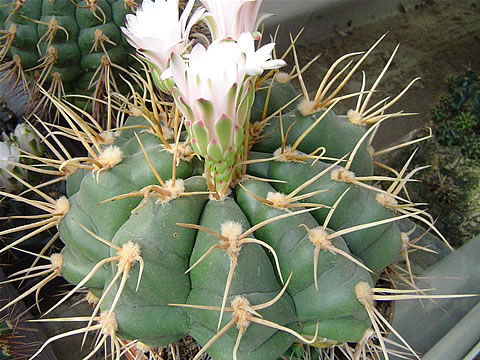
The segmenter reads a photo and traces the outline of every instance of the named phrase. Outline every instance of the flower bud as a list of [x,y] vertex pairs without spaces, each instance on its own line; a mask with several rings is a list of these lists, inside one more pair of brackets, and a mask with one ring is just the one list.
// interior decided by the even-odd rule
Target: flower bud
[[42,143],[39,138],[31,127],[31,126],[26,123],[19,123],[16,127],[12,135],[12,140],[17,144],[19,148],[29,153],[38,156],[43,156],[44,147]]

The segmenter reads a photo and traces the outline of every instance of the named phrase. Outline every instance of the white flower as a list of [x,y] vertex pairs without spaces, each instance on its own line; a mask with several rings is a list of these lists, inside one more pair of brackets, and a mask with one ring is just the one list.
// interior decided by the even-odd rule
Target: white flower
[[19,160],[20,152],[18,148],[15,144],[10,143],[1,141],[0,144],[0,187],[7,190],[12,189],[13,185],[15,182],[12,177],[7,171],[12,171],[15,165],[7,162],[18,162]]
[[121,28],[130,44],[152,64],[160,74],[166,69],[169,60],[172,53],[181,54],[185,49],[189,43],[188,39],[192,26],[199,21],[205,9],[199,9],[194,13],[188,22],[188,18],[192,10],[194,4],[194,0],[189,0],[180,18],[179,13],[178,0],[144,0],[141,7],[137,10],[136,14],[128,14],[126,17],[126,27]]
[[277,59],[271,60],[271,54],[276,43],[270,43],[263,46],[260,49],[256,50],[254,40],[250,33],[242,33],[239,37],[238,42],[239,52],[246,54],[246,72],[248,75],[257,76],[261,75],[264,70],[275,69],[286,65],[285,60]]
[[186,119],[186,126],[192,146],[196,153],[206,158],[206,166],[211,168],[211,178],[215,179],[215,187],[219,189],[226,185],[231,178],[236,179],[236,174],[232,174],[232,170],[235,164],[242,160],[243,152],[243,142],[245,138],[245,128],[248,121],[254,98],[254,89],[256,77],[262,73],[264,69],[277,68],[285,63],[281,60],[270,60],[273,43],[256,51],[254,47],[254,41],[250,33],[243,33],[237,41],[224,39],[213,41],[207,49],[201,43],[194,47],[187,60],[176,54],[172,54],[171,65],[168,73],[175,85],[172,89],[175,103]]
[[230,40],[216,40],[207,48],[200,44],[196,45],[186,60],[176,54],[172,55],[172,62],[168,75],[172,77],[175,84],[173,91],[176,103],[188,121],[202,121],[213,137],[215,122],[225,115],[232,119],[235,125],[243,128],[250,109],[244,109],[244,98],[247,94],[246,90],[253,91],[252,86],[255,80],[255,76],[261,75],[263,70],[277,68],[286,64],[283,60],[270,60],[274,44],[268,44],[255,51],[254,41],[250,33],[243,33],[238,41]]
[[243,159],[243,144],[245,133],[245,125],[248,120],[254,96],[254,85],[252,80],[245,72],[245,54],[240,54],[238,44],[231,40],[214,41],[207,49],[200,43],[194,47],[187,62],[176,54],[172,54],[171,65],[171,72],[175,85],[171,90],[176,104],[186,119],[185,123],[193,149],[196,153],[205,158],[205,165],[209,172],[212,186],[219,190],[223,191],[229,183],[229,179],[235,180],[237,176],[232,173],[235,164]]
[[258,14],[262,0],[201,0],[207,10],[204,16],[204,20],[207,24],[212,35],[213,40],[230,38],[238,40],[241,34],[245,32],[255,33],[263,20],[272,15],[268,14]]
[[3,142],[0,142],[0,167],[7,170],[11,170],[15,167],[13,166],[15,165],[7,163],[7,161],[10,162],[18,162],[19,160],[20,152],[18,148],[15,144],[1,141]]
[[245,79],[247,75],[245,69],[245,56],[239,56],[238,46],[236,42],[227,40],[213,42],[207,49],[201,43],[194,47],[187,62],[177,55],[172,55],[171,72],[175,85],[173,93],[177,104],[187,120],[187,127],[193,125],[192,122],[201,121],[210,133],[211,139],[216,138],[214,126],[216,121],[225,115],[232,119],[233,123],[243,128],[245,118],[238,118],[238,108],[243,101],[248,85],[244,86]]

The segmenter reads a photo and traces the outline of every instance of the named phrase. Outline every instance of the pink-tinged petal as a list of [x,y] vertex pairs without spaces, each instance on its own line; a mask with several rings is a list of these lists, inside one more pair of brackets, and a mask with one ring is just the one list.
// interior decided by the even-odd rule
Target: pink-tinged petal
[[256,52],[257,56],[264,58],[262,57],[264,57],[268,59],[271,57],[271,53],[273,50],[275,46],[275,43],[271,43],[264,45],[257,50]]
[[192,148],[195,152],[196,153],[200,155],[204,155],[205,153],[204,151],[202,154],[202,151],[198,144],[198,143],[195,138],[192,138],[191,143]]
[[208,130],[211,134],[214,127],[215,120],[216,120],[214,104],[210,101],[206,99],[202,98],[196,100],[197,109],[199,110],[200,118],[202,120],[204,125]]
[[[160,76],[160,80],[163,81],[174,76],[172,74],[172,69],[173,68],[169,67],[163,71]],[[158,67],[156,70],[157,74],[159,71]],[[152,66],[153,68],[153,65]]]
[[[206,48],[199,44],[192,48],[191,53],[182,58],[176,53],[172,53],[170,69],[175,85],[172,91],[174,96],[175,102],[185,118],[194,121],[188,126],[190,139],[195,138],[194,151],[205,158],[209,170],[212,174],[216,171],[223,180],[230,176],[225,172],[227,167],[234,168],[235,163],[243,156],[237,152],[244,150],[245,127],[249,117],[254,98],[254,83],[257,79],[249,74],[260,75],[265,68],[283,65],[283,61],[271,60],[271,53],[275,44],[270,44],[257,50],[251,33],[240,34],[239,40],[227,39],[215,40]],[[213,1],[213,7],[219,4]],[[227,148],[228,154],[222,150]]]
[[239,46],[244,52],[248,53],[254,51],[255,51],[255,46],[253,36],[249,33],[242,33],[239,37],[237,41],[237,42]]
[[275,16],[275,14],[264,13],[260,13],[257,17],[254,27],[256,29],[258,29],[261,23],[266,19],[270,17]]
[[259,18],[258,13],[262,0],[201,0],[207,10],[206,16],[204,19],[210,29],[213,40],[228,38],[238,39],[240,35],[245,32],[253,32],[257,31],[259,23]]
[[177,106],[180,111],[185,117],[187,119],[193,121],[195,120],[195,116],[193,111],[189,104],[184,100],[183,95],[176,87],[172,87],[172,94],[174,98],[176,106]]
[[192,16],[186,28],[185,27],[185,32],[186,34],[190,34],[192,27],[198,23],[202,18],[204,16],[205,10],[204,8],[199,8]]
[[213,15],[206,12],[202,18],[202,21],[206,24],[209,29],[212,39],[218,39],[219,33],[219,27]]
[[159,74],[158,70],[153,67],[152,68],[152,79],[157,86],[158,86],[161,91],[167,94],[171,94],[172,89],[175,84],[173,78],[171,77],[171,73],[169,74],[165,74],[169,69],[165,70],[163,73]]

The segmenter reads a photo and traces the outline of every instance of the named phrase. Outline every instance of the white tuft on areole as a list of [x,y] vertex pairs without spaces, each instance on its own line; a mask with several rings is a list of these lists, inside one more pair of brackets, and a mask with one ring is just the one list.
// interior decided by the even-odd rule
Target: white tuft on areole
[[102,153],[99,157],[98,161],[102,166],[102,168],[107,168],[109,169],[113,167],[122,161],[124,156],[122,151],[118,146],[114,146],[112,145],[103,149]]
[[320,247],[321,248],[328,248],[331,244],[331,242],[328,237],[328,234],[322,227],[318,226],[314,228],[313,228],[308,231],[309,238],[312,243],[316,246]]
[[279,208],[285,208],[285,205],[288,204],[288,201],[285,194],[278,192],[268,192],[267,195],[266,200],[270,202],[272,207]]
[[348,120],[353,124],[361,126],[365,126],[366,125],[364,121],[364,119],[361,113],[356,110],[350,109],[349,111],[348,109],[347,116]]
[[88,304],[98,304],[100,298],[98,297],[90,291],[89,290],[85,296],[85,298]]
[[139,244],[138,243],[134,243],[131,241],[126,242],[119,251],[120,258],[117,265],[120,269],[124,269],[125,268],[127,264],[133,264],[140,260],[141,260],[141,249]]
[[378,193],[376,196],[376,198],[377,202],[386,207],[392,207],[398,205],[398,203],[396,199],[390,194],[384,193]]
[[232,221],[227,221],[222,224],[221,225],[221,235],[229,239],[237,239],[242,233],[242,228],[241,223]]
[[372,297],[373,293],[371,286],[366,282],[361,282],[357,283],[355,287],[355,293],[357,298],[364,306],[368,306],[368,305],[372,306],[374,305],[373,296]]
[[118,135],[117,136],[118,132],[116,131],[109,130],[102,132],[100,135],[102,140],[101,143],[107,145],[108,145],[112,144]]
[[236,324],[238,328],[244,331],[248,328],[250,322],[247,318],[251,315],[249,309],[251,309],[248,299],[242,296],[237,296],[232,300],[231,304],[233,311],[233,315],[237,320]]
[[59,253],[55,253],[49,256],[51,257],[49,258],[53,268],[56,269],[60,269],[62,266],[63,260],[63,256]]
[[165,140],[170,140],[174,138],[174,132],[173,128],[163,125],[161,126],[162,132],[162,134]]
[[172,179],[170,179],[165,182],[165,189],[169,191],[169,195],[164,195],[157,200],[158,203],[165,204],[172,200],[173,199],[178,198],[181,194],[185,192],[184,180],[182,179],[176,179],[174,184]]
[[102,332],[103,334],[108,336],[115,337],[116,332],[118,329],[118,324],[116,318],[115,313],[110,311],[111,310],[104,310],[100,315],[99,323],[102,324],[102,328],[103,328]]
[[355,179],[355,175],[352,171],[346,170],[343,168],[338,168],[331,171],[331,179],[335,181],[348,182],[353,182]]
[[316,110],[316,103],[313,101],[308,101],[307,99],[303,99],[298,105],[297,108],[301,113],[302,115],[307,116],[312,115]]
[[63,196],[56,200],[55,207],[55,214],[56,214],[63,217],[69,210],[70,208],[70,204],[68,198],[64,196]]
[[302,153],[297,150],[292,151],[290,145],[286,145],[282,150],[282,146],[274,151],[273,154],[275,161],[283,162],[290,161],[294,161],[299,162],[301,161],[294,158],[298,158],[302,157],[303,153]]
[[279,71],[275,76],[275,80],[280,83],[289,83],[290,81],[290,75],[288,73]]

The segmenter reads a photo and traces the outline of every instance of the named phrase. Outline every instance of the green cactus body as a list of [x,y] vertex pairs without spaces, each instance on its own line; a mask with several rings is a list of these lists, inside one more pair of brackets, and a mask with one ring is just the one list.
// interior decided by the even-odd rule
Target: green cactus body
[[[356,298],[353,285],[363,280],[371,282],[368,272],[357,265],[339,255],[323,250],[319,253],[317,273],[318,286],[322,291],[316,291],[314,284],[314,246],[302,224],[312,229],[319,226],[311,214],[305,213],[273,222],[256,231],[257,237],[263,239],[276,249],[282,273],[285,278],[293,270],[294,274],[288,288],[288,292],[294,301],[297,315],[297,320],[307,324],[320,320],[324,336],[338,340],[346,340],[331,335],[340,333],[336,326],[346,326],[341,322],[347,322],[347,317],[359,333],[354,334],[350,333],[354,342],[359,340],[368,325],[367,314]],[[252,224],[256,224],[287,212],[261,203],[240,187],[237,191],[239,204],[252,220]],[[275,190],[268,184],[251,180],[243,184],[245,188],[255,194],[261,196]],[[341,237],[337,237],[333,241],[334,246],[349,252],[347,245]],[[337,322],[331,319],[342,320]],[[357,323],[361,323],[360,328]]]
[[[172,179],[173,157],[159,138],[150,132],[142,131],[135,138],[135,128],[122,129],[113,143],[102,148],[118,147],[123,155],[121,161],[106,171],[90,171],[82,169],[68,177],[67,186],[70,197],[70,209],[59,225],[60,236],[65,245],[61,272],[70,282],[86,286],[101,299],[96,312],[104,314],[113,309],[112,317],[116,320],[116,337],[138,341],[152,347],[163,346],[190,334],[216,359],[230,359],[234,351],[242,359],[276,359],[294,342],[293,334],[285,331],[286,327],[312,339],[315,333],[331,342],[359,341],[371,323],[364,306],[358,299],[355,286],[361,282],[373,287],[372,276],[365,267],[374,272],[373,278],[398,255],[401,245],[401,234],[394,221],[333,237],[329,243],[347,256],[326,249],[317,249],[309,231],[321,227],[328,216],[329,222],[326,235],[372,222],[393,219],[394,213],[376,201],[377,192],[359,185],[332,179],[332,172],[344,168],[319,161],[267,161],[249,165],[247,171],[254,175],[281,181],[269,183],[251,179],[236,187],[236,191],[221,200],[207,199],[207,184],[204,178],[195,175],[195,168],[204,167],[177,158],[176,179],[184,185],[181,195],[163,200],[138,192],[158,182],[147,158],[162,179]],[[323,171],[324,175],[300,191],[300,195],[319,190],[329,189],[301,200],[307,202],[329,206],[290,216],[301,207],[291,210],[260,202],[277,191],[287,194]],[[256,225],[268,222],[247,237],[257,242],[240,243],[235,251],[220,241],[224,224],[235,221],[243,232]],[[283,283],[291,275],[286,291],[273,303],[258,311],[262,318],[247,312],[248,324],[242,328],[233,303],[246,300],[250,306],[261,306],[281,294]],[[274,145],[267,140],[268,145],[258,144],[263,153],[251,151],[249,159],[271,159]],[[126,269],[120,264],[122,251],[133,246],[139,252]],[[125,125],[145,126],[143,118],[130,117]],[[352,149],[353,141],[340,144],[346,147],[335,151],[342,155]],[[287,116],[299,116],[301,121],[306,119],[295,110]],[[141,196],[121,197],[135,191]],[[354,138],[358,140],[363,132],[357,129]],[[330,208],[335,205],[337,209],[329,216]],[[318,117],[320,113],[312,116],[310,121]],[[217,335],[217,325],[222,336]]]
[[[367,150],[365,129],[331,112],[320,111],[306,117],[294,108],[281,117],[284,128],[291,126],[286,142],[280,134],[280,116],[274,118],[254,135],[263,139],[244,154],[252,162],[234,170],[243,176],[230,193],[212,191],[210,171],[206,170],[204,160],[195,157],[188,143],[162,139],[143,117],[128,117],[110,144],[89,147],[89,156],[64,162],[61,167],[81,166],[67,177],[68,209],[58,221],[59,236],[64,244],[57,272],[78,288],[86,286],[97,299],[90,326],[92,330],[100,330],[105,343],[110,335],[114,341],[136,340],[150,348],[164,346],[190,334],[214,359],[277,359],[296,341],[306,342],[310,340],[318,347],[360,341],[371,326],[374,282],[385,267],[391,264],[403,247],[403,235],[396,224],[395,195],[372,186],[372,158]],[[270,94],[275,107],[282,106],[291,91],[290,85],[274,83]],[[328,160],[306,155],[325,145]],[[263,109],[265,97],[259,96],[253,109]],[[172,132],[182,139],[181,127]],[[332,140],[331,133],[336,134],[343,141]]]
[[[236,296],[241,295],[247,297],[251,304],[259,304],[267,302],[276,296],[281,288],[276,279],[273,266],[262,248],[257,244],[245,244],[241,248],[238,258],[238,262],[229,292],[228,303]],[[224,289],[231,264],[231,260],[221,250],[210,254],[206,261],[201,263],[191,270],[192,290],[188,299],[188,303],[221,306]],[[255,359],[276,358],[286,351],[294,337],[281,331],[264,327],[258,324],[251,324],[241,342],[238,351],[238,358],[245,359]],[[239,222],[245,226],[244,231],[248,229],[248,222],[240,208],[233,199],[228,198],[224,201],[209,201],[202,214],[201,225],[219,232],[221,225],[227,221]],[[215,334],[219,316],[218,312],[193,309],[187,310],[192,319],[192,335],[203,345]],[[289,295],[285,294],[282,298],[272,306],[259,312],[265,320],[270,320],[282,325],[295,321],[295,312],[293,303]],[[232,331],[224,336],[223,341],[213,345],[209,353],[215,358],[229,358],[239,331]],[[210,234],[200,231],[197,235],[194,250],[191,257],[191,266],[212,246],[218,243],[218,239]],[[222,326],[226,325],[232,318],[231,312],[224,315]],[[207,276],[211,279],[208,283],[204,282]]]
[[[241,359],[275,360],[286,355],[296,342],[321,347],[359,345],[344,351],[345,357],[360,359],[370,346],[376,359],[380,348],[388,359],[383,333],[392,328],[375,306],[376,300],[390,300],[402,290],[378,288],[374,283],[402,250],[408,264],[408,233],[401,233],[397,221],[411,216],[434,228],[431,218],[410,201],[405,187],[418,169],[407,174],[408,163],[399,171],[384,167],[394,175],[374,176],[375,153],[369,144],[380,122],[403,113],[385,113],[415,81],[396,97],[367,106],[394,55],[369,91],[364,77],[360,92],[340,97],[339,92],[378,42],[342,77],[349,65],[333,74],[340,62],[361,53],[349,53],[333,64],[311,102],[294,52],[297,76],[277,72],[286,62],[274,58],[273,44],[255,47],[258,34],[240,28],[246,11],[256,13],[261,3],[254,1],[237,4],[206,2],[192,14],[193,0],[179,6],[185,10],[178,20],[178,0],[144,2],[135,21],[129,16],[125,33],[144,61],[145,77],[133,70],[126,94],[117,84],[115,70],[128,68],[130,51],[120,29],[126,14],[137,5],[134,0],[0,0],[0,20],[4,21],[0,59],[12,58],[4,67],[7,79],[30,80],[24,70],[53,96],[45,95],[36,108],[48,108],[44,100],[49,99],[69,126],[44,126],[43,142],[52,159],[34,156],[26,169],[53,177],[39,186],[20,181],[29,189],[18,196],[1,191],[2,195],[38,208],[46,214],[23,217],[32,220],[30,225],[0,231],[0,236],[27,230],[31,232],[1,249],[0,253],[14,249],[39,232],[56,227],[63,247],[61,254],[27,253],[51,264],[32,266],[33,276],[21,270],[13,281],[48,274],[46,278],[4,308],[41,289],[44,284],[59,274],[75,286],[48,313],[86,286],[93,309],[91,316],[73,319],[88,322],[87,326],[49,339],[35,355],[54,340],[73,334],[95,332],[98,340],[88,359],[104,345],[110,358],[141,358],[140,352],[150,352],[149,359],[157,358],[156,350],[190,335],[202,346],[194,360],[199,360],[206,351],[216,360]],[[242,34],[216,38],[222,7],[233,11],[238,4],[234,27]],[[92,108],[73,106],[61,99],[65,90],[85,95],[88,87],[100,101],[88,100]],[[189,42],[197,22],[205,22],[212,33],[208,45]],[[59,139],[76,137],[87,152],[83,156],[73,157]],[[56,200],[41,189],[65,179],[67,196]],[[337,101],[358,96],[357,106],[344,116],[333,112]],[[298,101],[295,88],[287,80],[298,76],[305,99]],[[159,17],[166,27],[148,36],[143,30],[155,26]],[[31,193],[45,201],[22,197]],[[11,157],[10,151],[3,148],[2,157]],[[415,285],[411,272],[405,282]],[[197,33],[200,42],[209,38]],[[326,356],[335,358],[333,350]]]
[[[253,122],[261,121],[265,110],[265,118],[279,110],[277,109],[283,108],[282,113],[286,113],[294,109],[296,103],[291,101],[297,97],[297,90],[289,83],[281,83],[274,81],[275,86],[271,85],[273,81],[266,81],[262,88],[257,90],[255,93],[256,100],[252,108],[250,120]],[[268,96],[267,110],[263,108]]]
[[[154,200],[149,201],[145,206],[133,214],[129,218],[116,233],[113,239],[114,244],[121,246],[130,241],[137,241],[142,250],[142,255],[145,265],[140,287],[135,291],[138,266],[133,269],[115,312],[120,331],[118,335],[131,339],[137,339],[145,344],[157,346],[161,344],[165,345],[177,340],[188,333],[189,323],[186,313],[182,309],[169,306],[170,303],[185,303],[191,289],[190,278],[184,274],[188,267],[195,237],[195,230],[177,226],[175,222],[192,223],[197,223],[206,200],[206,195],[200,196],[187,196],[175,199],[165,204],[158,203]],[[188,178],[185,182],[185,191],[206,191],[206,185],[203,178],[197,176]],[[116,264],[111,265],[107,278],[112,279],[116,272]],[[110,296],[105,305],[106,309],[110,306],[113,296]],[[116,255],[112,252],[111,256]]]
[[[73,283],[79,283],[91,270],[97,262],[109,256],[110,248],[87,233],[81,228],[80,224],[100,236],[111,239],[118,230],[128,218],[129,212],[137,206],[141,199],[135,198],[124,199],[114,202],[107,202],[99,206],[102,201],[147,185],[153,183],[155,179],[136,138],[131,138],[129,142],[122,138],[117,141],[123,145],[123,161],[111,171],[101,174],[98,183],[93,173],[80,170],[69,177],[67,184],[70,197],[70,206],[69,214],[59,226],[59,231],[66,246],[63,251],[69,259],[82,259],[82,261],[64,261],[62,271],[67,279]],[[168,176],[171,172],[172,155],[168,153],[158,141],[152,142],[155,137],[148,133],[140,133],[139,137],[151,159],[156,165],[161,176]],[[177,168],[178,177],[185,177],[191,175],[192,169],[190,164],[183,162]],[[99,276],[98,271],[88,284],[94,288],[103,287],[96,280]],[[125,214],[121,217],[105,217],[104,214]],[[134,172],[129,171],[134,163],[138,171]],[[73,234],[83,233],[81,238]]]
[[[63,277],[71,283],[76,284],[80,283],[88,273],[97,264],[92,259],[84,255],[79,251],[71,250],[69,246],[65,246],[62,250],[61,254],[63,259],[61,271]],[[94,276],[88,281],[87,285],[91,291],[98,293],[98,290],[102,291],[106,276],[106,269],[102,267],[102,268],[95,272]]]
[[[128,219],[129,211],[137,206],[140,200],[136,198],[124,199],[118,201],[105,203],[100,206],[98,204],[109,198],[141,188],[155,182],[155,178],[137,142],[132,149],[129,143],[124,144],[124,160],[110,171],[100,175],[98,183],[94,175],[88,172],[81,182],[79,191],[70,200],[71,204],[70,215],[59,225],[59,231],[66,244],[81,251],[86,255],[98,261],[108,256],[109,250],[107,246],[87,234],[77,241],[74,233],[83,232],[78,224],[79,223],[90,229],[100,236],[111,239],[120,226]],[[153,135],[146,133],[139,135],[152,159],[153,163],[157,165],[160,176],[171,175],[171,155],[164,149],[162,144],[157,142],[156,146],[149,146],[148,141],[152,139]],[[192,170],[190,164],[185,163],[178,167],[178,177],[184,177],[190,175]],[[106,213],[124,214],[121,216],[106,218],[102,215]],[[138,171],[132,172],[131,168],[134,164]],[[103,221],[97,221],[93,219],[100,219]],[[131,142],[136,142],[134,137]]]
[[[331,169],[323,176],[300,192],[302,194],[324,189],[330,190],[307,198],[305,201],[313,201],[328,206],[333,206],[335,202],[347,189],[349,190],[338,204],[329,222],[330,226],[336,229],[344,229],[377,221],[390,219],[394,217],[393,211],[381,204],[377,199],[378,192],[349,183],[332,179],[332,173],[344,169],[337,166]],[[386,223],[384,224],[348,233],[343,236],[353,254],[360,256],[367,266],[372,270],[376,272],[380,271],[394,260],[400,251],[402,244],[401,234],[396,223]],[[269,176],[275,179],[284,180],[285,182],[272,183],[276,190],[285,193],[289,193],[322,171],[326,170],[331,166],[320,161],[288,162],[274,161],[269,164]],[[391,251],[388,257],[380,257],[370,258],[368,262],[362,255],[368,247],[372,246],[371,251],[385,242],[388,237],[388,247]],[[321,225],[328,215],[328,209],[318,209],[311,213]]]

